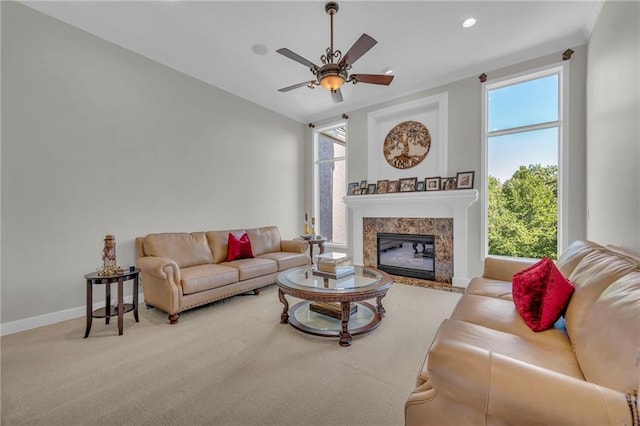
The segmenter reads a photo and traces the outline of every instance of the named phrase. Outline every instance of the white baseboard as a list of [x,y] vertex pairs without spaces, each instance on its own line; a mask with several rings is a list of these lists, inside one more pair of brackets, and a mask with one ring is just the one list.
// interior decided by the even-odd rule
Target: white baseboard
[[465,288],[467,288],[470,281],[470,279],[466,278],[460,278],[454,277],[452,280],[452,285],[456,287]]
[[[40,327],[49,325],[68,320],[85,317],[86,315],[86,306],[82,306],[63,310],[18,320],[0,324],[0,336],[3,336]],[[104,307],[104,301],[93,304],[93,310]],[[124,303],[132,303],[133,295],[124,296]],[[141,291],[139,294],[139,303],[143,303],[144,299],[144,295]]]

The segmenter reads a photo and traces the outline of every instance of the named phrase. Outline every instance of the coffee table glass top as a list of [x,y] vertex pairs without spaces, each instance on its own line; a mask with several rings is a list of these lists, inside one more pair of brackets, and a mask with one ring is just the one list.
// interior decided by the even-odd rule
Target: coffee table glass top
[[312,267],[304,268],[297,268],[286,273],[281,277],[282,283],[288,286],[304,288],[305,289],[313,289],[314,291],[327,292],[346,291],[363,288],[374,285],[380,282],[382,275],[377,272],[370,269],[365,269],[359,266],[355,266],[355,273],[338,279],[328,278],[322,276],[314,275]]

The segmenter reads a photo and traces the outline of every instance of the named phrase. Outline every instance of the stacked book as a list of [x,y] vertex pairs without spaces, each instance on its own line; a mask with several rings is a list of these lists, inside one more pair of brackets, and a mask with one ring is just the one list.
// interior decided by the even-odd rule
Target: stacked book
[[355,270],[353,265],[351,264],[350,259],[346,254],[330,252],[331,253],[322,254],[316,257],[316,264],[317,270],[313,273],[319,276],[336,279],[353,274]]

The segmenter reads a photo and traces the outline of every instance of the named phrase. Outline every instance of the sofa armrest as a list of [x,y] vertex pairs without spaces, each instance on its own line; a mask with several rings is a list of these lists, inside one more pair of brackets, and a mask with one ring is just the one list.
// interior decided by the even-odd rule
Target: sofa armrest
[[539,260],[535,259],[520,259],[512,258],[492,257],[490,256],[485,258],[483,277],[490,279],[511,282],[514,274],[534,264]]
[[175,261],[165,258],[148,256],[140,258],[136,261],[136,266],[141,269],[143,273],[149,274],[154,277],[160,279],[167,280],[176,284],[180,283],[181,279],[180,269]]
[[465,403],[484,411],[486,418],[500,419],[499,424],[633,424],[625,394],[586,381],[532,365],[470,345],[451,340],[435,341],[429,356],[429,381],[434,390],[443,397]]
[[180,303],[182,291],[180,286],[181,280],[181,276],[180,269],[175,261],[166,258],[154,257],[144,257],[136,260],[136,266],[141,269],[142,284],[145,302],[163,310],[169,314],[175,314],[180,312],[181,308]]
[[309,245],[307,241],[301,240],[281,240],[280,245],[281,251],[285,252],[300,253],[305,253],[308,249]]

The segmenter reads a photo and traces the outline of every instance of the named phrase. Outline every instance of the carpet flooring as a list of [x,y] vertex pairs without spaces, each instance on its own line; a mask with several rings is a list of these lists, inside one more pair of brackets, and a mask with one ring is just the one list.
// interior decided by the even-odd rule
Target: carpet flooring
[[265,288],[259,296],[240,296],[184,313],[177,325],[168,325],[165,312],[140,306],[140,323],[135,323],[131,313],[125,315],[123,336],[117,336],[117,321],[112,320],[110,326],[95,318],[90,336],[83,340],[85,319],[77,319],[1,337],[1,425],[402,425],[404,421],[404,402],[411,391],[427,350],[442,320],[449,316],[460,297],[458,293],[398,284],[394,284],[383,301],[387,314],[377,330],[354,338],[352,347],[339,347],[337,339],[309,336],[279,322],[282,305],[278,299],[276,285]]

